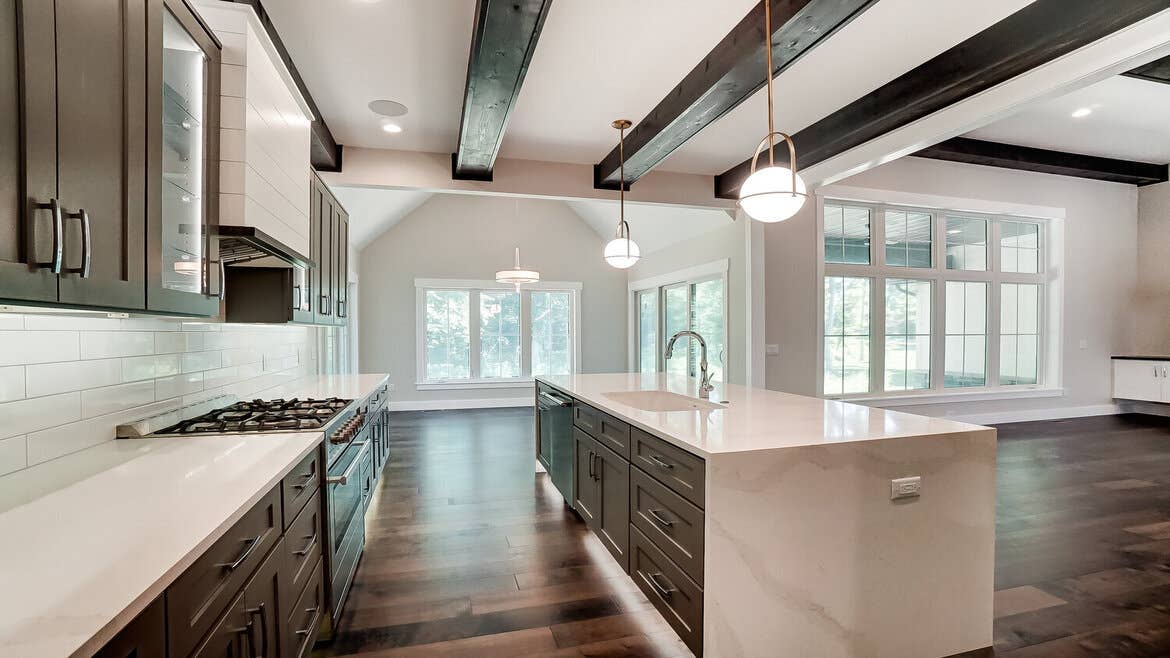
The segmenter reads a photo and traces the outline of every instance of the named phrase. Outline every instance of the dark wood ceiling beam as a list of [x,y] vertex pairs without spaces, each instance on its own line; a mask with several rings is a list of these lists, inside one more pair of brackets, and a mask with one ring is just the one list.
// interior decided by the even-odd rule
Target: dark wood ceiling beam
[[334,138],[285,46],[275,26],[260,0],[228,0],[252,7],[265,31],[272,42],[282,62],[289,72],[298,90],[308,106],[314,117],[311,125],[310,164],[319,171],[341,171],[341,157],[342,148]]
[[1170,84],[1170,56],[1168,56],[1135,68],[1122,74],[1123,75],[1147,81],[1165,84]]
[[457,152],[452,154],[452,175],[454,179],[490,181],[510,115],[513,110],[552,0],[477,0],[475,23],[472,36]]
[[[705,127],[723,116],[764,87],[766,63],[764,5],[762,0],[626,135],[625,142],[625,173],[627,185],[636,181]],[[773,74],[778,75],[878,0],[770,0],[772,4],[773,43]],[[619,178],[619,153],[616,147],[595,168],[595,188],[617,189]],[[761,117],[761,137],[765,130]]]
[[1170,166],[1092,156],[960,137],[948,140],[914,153],[918,157],[972,164],[1130,184],[1141,186],[1170,180]]
[[[1127,0],[1123,2],[1102,2],[1098,0],[1038,0],[850,104],[793,135],[797,151],[797,166],[801,169],[817,164],[984,91],[1166,9],[1170,8],[1170,0]],[[750,172],[750,158],[715,177],[715,195],[720,198],[736,199],[739,188]],[[786,163],[787,155],[781,149],[776,156]]]

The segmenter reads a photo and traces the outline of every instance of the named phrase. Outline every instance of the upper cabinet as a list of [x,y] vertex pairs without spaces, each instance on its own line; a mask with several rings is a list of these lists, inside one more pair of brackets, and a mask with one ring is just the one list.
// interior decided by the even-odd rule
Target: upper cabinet
[[318,324],[345,324],[349,313],[348,294],[348,214],[326,185],[314,172],[312,181],[310,222],[311,230],[310,254],[317,266],[311,271],[310,286],[312,290],[314,322]]
[[[213,314],[218,307],[208,299],[203,273],[210,255],[200,244],[212,214],[205,209],[186,214],[164,204],[164,176],[184,167],[195,167],[195,175],[186,180],[188,203],[198,205],[208,198],[215,175],[202,160],[214,147],[215,123],[207,90],[218,85],[218,73],[206,64],[218,58],[218,48],[182,3],[159,0],[0,0],[0,151],[0,299],[27,303],[163,313]],[[198,132],[194,150],[175,147],[163,154],[173,117],[165,111],[165,80],[187,78],[188,125]],[[201,71],[171,71],[183,67],[167,52],[194,45],[203,59]],[[181,303],[153,293],[171,288],[197,301]],[[167,23],[174,28],[187,24],[188,43],[179,46]],[[177,255],[165,256],[159,244],[169,241]]]

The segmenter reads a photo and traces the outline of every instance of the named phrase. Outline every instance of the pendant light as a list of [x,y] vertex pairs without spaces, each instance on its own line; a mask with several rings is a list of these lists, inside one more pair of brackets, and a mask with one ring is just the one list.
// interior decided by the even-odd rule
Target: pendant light
[[497,271],[495,277],[497,283],[513,285],[518,289],[522,284],[530,284],[539,282],[540,276],[537,271],[522,269],[520,264],[519,249],[517,246],[514,253],[514,266],[512,269]]
[[624,193],[625,189],[624,166],[624,131],[632,125],[630,121],[625,119],[617,119],[611,125],[619,131],[619,161],[620,165],[619,176],[619,221],[615,238],[604,247],[604,258],[611,266],[621,269],[626,269],[637,263],[640,258],[640,250],[637,244],[631,239],[629,225],[624,216]]
[[[789,135],[774,130],[773,120],[772,61],[772,35],[770,15],[771,0],[764,0],[766,29],[766,73],[768,108],[768,134],[758,145],[753,155],[751,166],[751,173],[741,186],[738,204],[748,216],[759,221],[769,223],[782,221],[791,217],[803,206],[808,196],[804,182],[796,173],[796,159],[794,143]],[[774,165],[774,139],[778,135],[787,142],[790,168]],[[768,166],[757,171],[756,166],[761,150],[766,143],[768,150]]]

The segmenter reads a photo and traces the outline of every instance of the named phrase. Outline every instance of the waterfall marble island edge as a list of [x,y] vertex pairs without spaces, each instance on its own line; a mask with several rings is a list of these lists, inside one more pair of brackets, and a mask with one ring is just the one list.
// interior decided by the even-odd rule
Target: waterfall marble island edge
[[[697,398],[695,380],[664,374],[625,373],[537,377],[537,391],[549,389],[615,426],[629,427],[629,541],[625,552],[610,550],[698,655],[916,656],[935,658],[984,649],[992,645],[995,515],[995,429],[833,401],[725,384],[717,385],[709,400],[718,407],[664,412],[631,391],[662,391]],[[689,490],[676,485],[679,478],[660,467],[655,445],[667,461],[680,450],[701,465],[703,483]],[[920,496],[891,500],[891,479],[920,476]],[[615,430],[590,431],[587,420],[574,423],[574,439],[604,446]],[[646,554],[663,567],[650,574],[634,567],[647,544]],[[687,550],[687,519],[700,521],[698,546]],[[578,448],[574,468],[595,470],[593,460]],[[605,543],[612,543],[613,529],[594,529]]]

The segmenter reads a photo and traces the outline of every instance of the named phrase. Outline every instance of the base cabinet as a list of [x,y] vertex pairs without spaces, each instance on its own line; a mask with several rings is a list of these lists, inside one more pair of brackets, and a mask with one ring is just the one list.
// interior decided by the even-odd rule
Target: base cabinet
[[585,433],[575,428],[574,433],[575,456],[574,471],[574,496],[573,507],[590,528],[595,527],[595,520],[599,512],[601,494],[595,473],[596,465],[596,458],[595,441]]
[[596,469],[598,485],[600,492],[598,508],[593,530],[613,556],[624,569],[628,570],[629,555],[630,501],[630,464],[605,446],[598,444]]
[[164,600],[161,596],[152,603],[96,654],[94,658],[166,658],[166,626]]
[[1113,397],[1119,399],[1155,402],[1170,402],[1170,361],[1126,359],[1113,359]]

